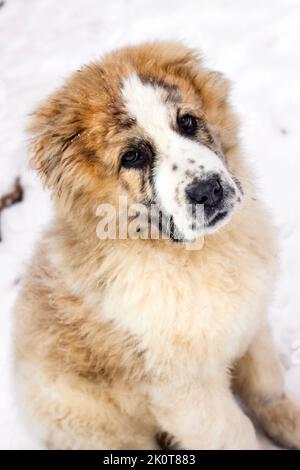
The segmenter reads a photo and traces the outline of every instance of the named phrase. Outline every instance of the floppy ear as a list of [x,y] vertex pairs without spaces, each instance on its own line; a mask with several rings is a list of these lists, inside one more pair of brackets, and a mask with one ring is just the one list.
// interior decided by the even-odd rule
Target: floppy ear
[[70,147],[74,141],[80,134],[81,130],[79,121],[74,108],[74,104],[67,97],[63,97],[61,92],[57,92],[40,105],[38,109],[33,113],[31,122],[27,129],[31,136],[30,149],[32,153],[31,163],[32,167],[38,171],[46,187],[50,188],[55,192],[60,193],[62,188],[63,180],[67,175],[64,170],[69,166],[68,171],[70,171],[70,161],[72,158]]
[[230,84],[229,80],[225,77],[223,73],[216,71],[208,71],[206,76],[204,80],[202,78],[202,86],[201,88],[203,101],[210,100],[211,102],[211,106],[217,107],[224,104],[228,103],[228,99],[230,94]]
[[227,78],[222,73],[214,71],[209,71],[201,68],[196,75],[195,79],[195,83],[201,97],[206,118],[216,134],[221,143],[224,154],[230,149],[235,146],[238,142],[239,121],[233,110],[230,101],[230,93],[231,85]]

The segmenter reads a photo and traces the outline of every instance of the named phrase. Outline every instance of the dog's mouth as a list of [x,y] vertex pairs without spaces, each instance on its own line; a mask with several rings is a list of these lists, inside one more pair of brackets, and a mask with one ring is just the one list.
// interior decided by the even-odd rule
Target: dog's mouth
[[230,211],[228,210],[220,210],[208,220],[204,217],[204,219],[200,220],[193,219],[190,226],[193,227],[193,234],[191,233],[187,236],[185,236],[185,231],[178,227],[175,221],[173,216],[169,217],[167,223],[165,223],[165,216],[164,212],[161,212],[161,217],[159,221],[159,228],[162,234],[167,235],[170,241],[178,243],[185,243],[194,240],[199,237],[213,232],[219,229],[226,221],[229,217]]
[[227,217],[228,213],[228,211],[222,211],[218,213],[208,222],[207,227],[212,228]]
[[[229,215],[229,211],[225,210],[227,211],[222,211],[217,213],[209,222],[204,224],[200,229],[196,230],[199,234],[204,235],[210,232],[215,230],[213,229],[218,229],[218,227]],[[169,237],[171,241],[179,243],[185,243],[191,241],[191,240],[185,237],[175,224],[172,216],[170,220],[169,231]]]
[[[230,212],[226,211],[221,211],[223,212],[218,212],[208,223],[203,226],[202,231],[202,235],[205,235],[205,231],[207,234],[207,229],[210,231],[214,231],[214,229],[218,229],[218,225],[223,221],[226,219]],[[170,229],[171,227],[170,233],[169,231],[170,240],[174,242],[181,243],[185,243],[189,241],[178,229],[175,225],[173,220],[175,219],[171,218]]]

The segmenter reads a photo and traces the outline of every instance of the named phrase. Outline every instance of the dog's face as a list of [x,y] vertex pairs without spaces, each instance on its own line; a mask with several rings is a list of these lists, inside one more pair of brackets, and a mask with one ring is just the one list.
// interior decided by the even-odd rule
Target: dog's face
[[[142,181],[140,198],[146,202],[152,201],[158,204],[163,214],[174,221],[175,233],[179,239],[194,240],[203,228],[205,233],[214,231],[227,221],[242,196],[240,187],[228,171],[220,143],[210,129],[205,117],[199,97],[194,93],[189,97],[182,86],[171,87],[166,76],[166,81],[157,83],[152,80],[142,79],[135,73],[124,79],[121,90],[125,108],[132,125],[133,138],[129,139],[121,156],[121,173],[138,172]],[[204,213],[204,221],[194,208],[198,204],[202,206]]]
[[117,206],[117,198],[121,195],[128,197],[129,204],[140,203],[149,209],[154,204],[160,208],[159,228],[164,232],[166,220],[171,225],[170,238],[174,240],[194,240],[201,234],[212,233],[228,222],[232,214],[243,198],[241,185],[228,160],[228,155],[235,142],[236,123],[227,103],[227,86],[223,78],[202,68],[193,51],[174,44],[156,43],[125,49],[107,56],[100,64],[84,68],[72,78],[66,86],[47,101],[38,111],[32,127],[35,137],[35,160],[47,184],[51,186],[58,197],[70,202],[70,208],[81,202],[86,207],[101,203],[110,203]]

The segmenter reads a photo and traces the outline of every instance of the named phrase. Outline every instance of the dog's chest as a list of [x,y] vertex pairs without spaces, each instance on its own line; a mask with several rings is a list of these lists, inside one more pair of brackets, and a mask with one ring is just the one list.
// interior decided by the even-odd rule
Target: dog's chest
[[137,337],[141,348],[146,354],[149,367],[167,364],[177,361],[187,365],[194,361],[198,364],[216,360],[223,364],[228,364],[242,354],[259,326],[259,319],[264,296],[269,283],[267,271],[263,263],[249,253],[242,253],[239,258],[230,253],[224,260],[224,253],[216,253],[211,257],[203,258],[196,253],[179,262],[168,257],[159,257],[152,259],[146,257],[136,258],[127,264],[126,271],[121,270],[105,294],[102,303],[102,312],[105,317],[113,320],[117,326],[128,331]]

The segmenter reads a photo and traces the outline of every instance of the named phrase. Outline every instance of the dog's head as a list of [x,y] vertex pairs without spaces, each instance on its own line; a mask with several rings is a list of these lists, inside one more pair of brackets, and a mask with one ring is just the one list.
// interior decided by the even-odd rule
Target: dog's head
[[[129,203],[140,203],[149,208],[155,203],[163,216],[159,219],[160,229],[164,231],[164,219],[172,222],[171,238],[178,240],[194,240],[201,233],[211,233],[227,223],[242,199],[242,188],[235,172],[234,162],[230,160],[230,154],[236,143],[237,123],[227,102],[228,82],[218,73],[206,70],[195,52],[177,43],[150,43],[139,46],[126,48],[108,55],[100,62],[83,68],[75,73],[66,83],[64,87],[50,97],[36,112],[30,129],[33,134],[34,164],[39,170],[47,186],[52,188],[59,210],[69,213],[65,216],[78,218],[83,212],[93,212],[99,203],[110,203],[117,207],[120,195],[128,197]],[[202,208],[201,217],[196,209],[199,204]]]

